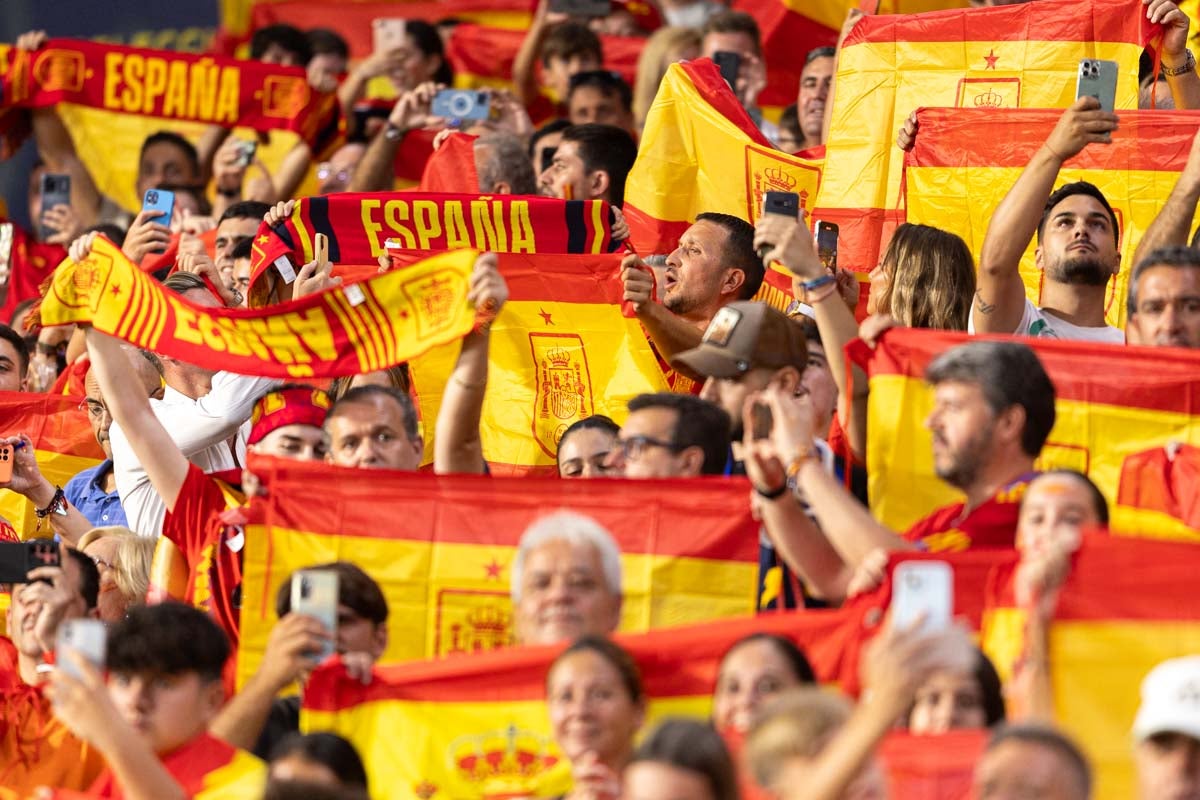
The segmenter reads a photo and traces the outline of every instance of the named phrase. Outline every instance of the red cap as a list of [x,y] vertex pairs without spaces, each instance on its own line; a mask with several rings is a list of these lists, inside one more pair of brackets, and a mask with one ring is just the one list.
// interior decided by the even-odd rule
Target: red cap
[[284,426],[296,424],[310,425],[318,428],[322,426],[331,404],[330,398],[324,391],[310,387],[296,387],[274,391],[267,394],[256,403],[251,416],[252,426],[247,443],[251,445],[256,444],[273,431]]

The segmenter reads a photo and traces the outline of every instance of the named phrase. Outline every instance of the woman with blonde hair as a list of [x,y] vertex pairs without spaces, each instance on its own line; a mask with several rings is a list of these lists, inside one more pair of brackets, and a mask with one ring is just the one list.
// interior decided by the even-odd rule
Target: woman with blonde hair
[[889,314],[906,327],[965,331],[976,284],[974,260],[966,243],[955,234],[927,225],[904,223],[897,228],[880,263],[870,274],[867,314]]
[[78,549],[93,560],[99,571],[100,587],[97,605],[100,619],[108,624],[122,620],[130,607],[144,603],[148,589],[151,566],[156,542],[153,538],[141,537],[122,525],[92,528],[79,539]]
[[638,61],[633,100],[633,107],[637,129],[641,130],[662,80],[671,64],[683,60],[688,60],[700,57],[701,35],[695,28],[677,27],[663,27],[649,37]]

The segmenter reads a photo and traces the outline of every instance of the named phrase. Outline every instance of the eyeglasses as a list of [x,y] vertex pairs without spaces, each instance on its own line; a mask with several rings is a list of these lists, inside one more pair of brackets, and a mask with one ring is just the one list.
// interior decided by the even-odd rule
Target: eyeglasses
[[115,568],[113,563],[109,562],[98,556],[91,556],[91,559],[99,570],[110,570]]
[[343,169],[335,171],[331,162],[323,162],[317,166],[316,175],[318,180],[324,181],[333,175],[341,183],[347,183],[351,177],[351,170]]
[[634,461],[639,460],[649,447],[658,447],[666,449],[674,453],[684,450],[687,446],[674,443],[646,436],[637,435],[627,438],[618,438],[615,443],[615,449],[619,450],[625,459]]
[[94,400],[85,398],[78,406],[78,410],[85,411],[92,419],[98,419],[104,415],[107,411],[106,406],[101,402]]

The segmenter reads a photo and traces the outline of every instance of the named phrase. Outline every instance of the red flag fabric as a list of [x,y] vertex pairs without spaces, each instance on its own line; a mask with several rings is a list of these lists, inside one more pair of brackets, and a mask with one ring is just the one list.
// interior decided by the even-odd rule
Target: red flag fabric
[[470,194],[479,190],[479,182],[474,153],[475,142],[478,137],[463,133],[456,133],[449,136],[433,154],[426,163],[419,190],[423,192],[454,193]]

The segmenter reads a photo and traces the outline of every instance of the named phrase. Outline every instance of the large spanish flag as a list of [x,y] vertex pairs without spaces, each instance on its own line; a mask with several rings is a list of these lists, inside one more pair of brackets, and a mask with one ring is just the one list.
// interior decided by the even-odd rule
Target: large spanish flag
[[[1074,558],[1070,574],[1061,594],[1050,631],[1049,656],[1056,720],[1085,749],[1097,772],[1096,800],[1125,800],[1136,795],[1131,729],[1139,703],[1141,681],[1154,666],[1165,659],[1200,653],[1200,593],[1195,592],[1195,577],[1200,568],[1200,545],[1186,543],[1162,542],[1089,535]],[[1012,603],[1012,563],[997,575],[984,629],[984,645],[1002,671],[1012,664],[1012,654],[1022,652],[1024,616]]]
[[[1056,110],[1015,109],[999,112],[983,109],[921,109],[918,113],[919,131],[914,148],[904,156],[907,221],[936,226],[960,235],[976,254],[980,251],[991,215],[1035,152],[1041,147],[1062,114]],[[1133,255],[1142,235],[1161,209],[1187,159],[1200,118],[1196,112],[1124,111],[1111,144],[1092,144],[1065,164],[1059,175],[1059,184],[1083,179],[1097,185],[1112,205],[1118,217],[1123,258],[1121,272],[1108,286],[1107,322],[1122,326]],[[1035,242],[1031,242],[1020,267],[1030,301],[1039,304],[1042,275],[1034,264]]]
[[937,11],[920,14],[866,17],[856,24],[840,52],[824,179],[817,204],[822,219],[841,224],[839,262],[851,269],[867,271],[875,267],[892,229],[904,217],[899,208],[903,156],[894,144],[897,130],[910,113],[920,107],[1009,109],[1014,108],[1065,108],[1074,101],[1078,62],[1084,58],[1112,59],[1120,64],[1116,103],[1118,109],[1137,108],[1139,55],[1158,28],[1146,22],[1143,4],[1138,0],[1044,0],[1040,2],[979,9]]
[[274,594],[294,569],[344,558],[359,564],[383,587],[391,612],[387,663],[508,647],[514,636],[509,573],[521,534],[538,517],[563,507],[591,517],[611,531],[622,552],[624,587],[621,630],[636,631],[753,613],[756,584],[758,525],[750,516],[747,484],[739,479],[714,478],[691,481],[564,481],[556,478],[449,476],[381,471],[369,473],[321,464],[252,459],[250,467],[262,480],[268,496],[252,500],[245,539],[238,674],[240,684],[256,669],[275,619]]
[[[637,159],[627,181],[624,210],[631,229],[631,243],[642,254],[669,253],[676,247],[679,237],[701,212],[722,212],[753,222],[759,217],[765,191],[798,192],[801,206],[811,210],[822,181],[823,162],[782,153],[764,137],[731,92],[710,59],[672,64],[663,80],[647,118]],[[778,267],[771,267],[759,298],[784,308],[790,300],[790,275]]]
[[[459,658],[378,668],[369,686],[349,680],[338,664],[317,669],[306,688],[301,716],[302,731],[332,730],[350,739],[363,756],[377,799],[420,800],[544,797],[559,796],[570,788],[569,766],[555,744],[544,701],[547,672],[560,647],[530,647]],[[869,629],[864,620],[869,603],[838,610],[779,614],[617,637],[638,662],[649,701],[648,729],[663,716],[707,717],[720,658],[733,643],[752,632],[765,631],[787,635],[801,646],[823,681],[837,681],[843,673],[857,671],[859,642]],[[950,800],[954,795],[934,795],[931,800]]]
[[[77,473],[99,463],[105,457],[92,432],[86,412],[80,408],[82,398],[48,394],[0,392],[0,436],[8,437],[24,434],[33,440],[39,467],[46,478],[52,483],[61,486]],[[10,490],[0,490],[0,517],[8,520],[22,539],[32,538],[39,534],[34,506],[22,496]],[[44,521],[39,535],[46,536],[54,535]]]
[[[1023,339],[1036,353],[1055,385],[1057,420],[1036,466],[1041,469],[1059,467],[1080,470],[1093,479],[1109,499],[1114,532],[1200,541],[1184,509],[1197,487],[1188,479],[1196,473],[1180,463],[1175,471],[1167,468],[1192,457],[1190,450],[1200,442],[1200,354],[1180,349],[1130,347],[1037,339]],[[901,329],[889,331],[866,359],[870,380],[868,457],[871,507],[876,517],[899,532],[934,509],[962,498],[936,477],[933,467],[930,436],[923,423],[932,406],[932,392],[922,379],[930,360],[948,349],[974,340],[965,334]]]

